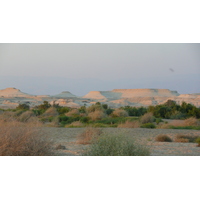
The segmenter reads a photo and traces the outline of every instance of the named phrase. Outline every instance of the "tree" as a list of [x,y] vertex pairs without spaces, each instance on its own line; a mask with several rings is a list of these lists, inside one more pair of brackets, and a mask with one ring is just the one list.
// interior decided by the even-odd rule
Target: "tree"
[[30,106],[26,104],[19,104],[16,108],[16,109],[25,110],[29,110],[30,108]]

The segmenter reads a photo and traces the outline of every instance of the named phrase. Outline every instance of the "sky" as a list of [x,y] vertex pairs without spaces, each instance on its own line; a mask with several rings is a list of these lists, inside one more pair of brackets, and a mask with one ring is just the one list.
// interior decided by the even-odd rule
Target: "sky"
[[75,95],[82,96],[86,94],[90,91],[105,91],[115,89],[129,89],[148,88],[176,90],[181,94],[200,93],[200,44],[180,43],[48,43],[0,43],[0,89],[4,89],[8,87],[14,87],[19,89],[24,92],[37,95],[44,94],[54,95],[64,91],[69,91]]

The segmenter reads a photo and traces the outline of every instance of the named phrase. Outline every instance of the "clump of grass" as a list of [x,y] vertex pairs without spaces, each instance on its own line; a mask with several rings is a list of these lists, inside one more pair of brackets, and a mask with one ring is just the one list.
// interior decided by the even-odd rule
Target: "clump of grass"
[[199,136],[194,136],[187,134],[188,135],[183,134],[180,134],[176,135],[174,142],[175,140],[175,142],[190,143],[194,143],[195,141],[198,137]]
[[52,148],[52,141],[50,141],[46,134],[42,131],[40,126],[38,125],[40,124],[18,122],[13,120],[14,121],[6,122],[1,121],[0,124],[0,156],[44,156],[53,155]]
[[169,136],[162,134],[158,135],[155,139],[156,141],[161,142],[172,142],[172,140]]
[[154,119],[153,113],[148,113],[144,114],[140,119],[140,122],[143,124],[151,123],[155,120]]
[[109,134],[105,133],[101,135],[100,135],[96,141],[92,144],[90,146],[83,154],[83,155],[88,156],[146,156],[150,155],[150,151],[145,147],[141,145],[135,143],[135,142],[132,137],[129,136],[124,134]]
[[97,140],[98,137],[102,134],[102,130],[98,128],[89,127],[87,128],[79,135],[78,135],[77,139],[77,143],[80,144],[90,144],[96,140]]
[[122,123],[117,126],[119,128],[139,128],[140,126],[140,125],[139,121],[130,121],[128,120],[124,123]]

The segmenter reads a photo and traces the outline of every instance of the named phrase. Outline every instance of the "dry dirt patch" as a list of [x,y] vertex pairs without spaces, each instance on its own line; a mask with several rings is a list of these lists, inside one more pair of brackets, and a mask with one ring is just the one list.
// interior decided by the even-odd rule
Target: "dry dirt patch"
[[[125,134],[129,134],[138,142],[148,146],[151,151],[151,156],[200,156],[200,149],[196,143],[184,143],[170,142],[172,143],[164,142],[156,142],[155,137],[160,134],[165,134],[174,140],[177,134],[185,134],[196,135],[200,136],[200,130],[188,130],[166,129],[157,129],[135,128],[103,128],[102,130],[107,133],[113,134],[121,132]],[[60,144],[65,146],[66,149],[55,150],[57,155],[68,155],[77,156],[81,154],[88,145],[77,144],[77,136],[83,132],[85,128],[62,128],[48,127],[44,127],[47,131],[49,136],[55,143],[55,147]]]

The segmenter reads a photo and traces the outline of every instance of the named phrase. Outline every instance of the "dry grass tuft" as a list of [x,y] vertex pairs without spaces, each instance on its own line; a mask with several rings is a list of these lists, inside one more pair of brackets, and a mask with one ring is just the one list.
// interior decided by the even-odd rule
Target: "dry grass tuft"
[[162,134],[158,135],[155,139],[156,141],[161,142],[172,142],[172,140],[169,136]]
[[47,138],[45,133],[42,131],[39,123],[26,123],[18,122],[14,120],[10,121],[11,122],[0,121],[0,155],[3,156],[42,156],[53,155],[52,150],[52,142]]
[[174,141],[177,142],[186,143],[193,142],[191,143],[195,142],[195,141],[198,137],[199,136],[195,136],[187,134],[188,135],[184,134],[180,134],[176,135],[176,136]]
[[102,133],[102,130],[98,128],[89,127],[85,129],[84,132],[83,132],[79,135],[78,135],[77,139],[77,143],[80,144],[89,144],[93,143]]
[[139,128],[140,126],[140,125],[139,121],[130,121],[128,120],[124,123],[122,123],[118,125],[118,128]]

